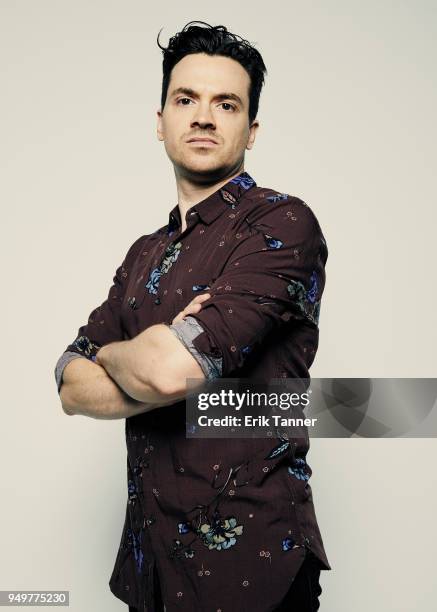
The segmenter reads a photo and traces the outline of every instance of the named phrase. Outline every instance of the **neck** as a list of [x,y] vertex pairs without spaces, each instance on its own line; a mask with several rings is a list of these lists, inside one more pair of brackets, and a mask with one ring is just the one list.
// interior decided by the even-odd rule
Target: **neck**
[[182,222],[181,231],[185,231],[186,227],[186,221],[185,217],[188,210],[196,204],[204,200],[218,190],[230,180],[244,171],[244,163],[242,162],[237,169],[234,168],[229,174],[217,181],[205,183],[197,182],[189,177],[182,175],[175,169],[175,173],[178,199],[178,206]]

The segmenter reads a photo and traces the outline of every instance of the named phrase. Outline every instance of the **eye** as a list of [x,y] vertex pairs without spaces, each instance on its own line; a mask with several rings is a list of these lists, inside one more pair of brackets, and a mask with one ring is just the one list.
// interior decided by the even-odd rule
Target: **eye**
[[[225,102],[224,103],[223,101],[222,106],[225,105],[229,107],[234,111],[236,110],[235,106],[229,103]],[[227,110],[226,108],[225,110]]]
[[[227,102],[222,102],[220,105],[223,107],[227,107],[223,109],[229,112],[230,111],[236,111],[236,107],[234,105]],[[176,102],[177,105],[183,102],[182,106],[187,106],[192,101],[190,98],[185,97],[177,99]]]
[[[176,101],[176,104],[180,104],[178,103],[184,100],[192,101],[189,98],[185,97],[183,98],[181,98]],[[185,105],[187,104],[182,104]]]

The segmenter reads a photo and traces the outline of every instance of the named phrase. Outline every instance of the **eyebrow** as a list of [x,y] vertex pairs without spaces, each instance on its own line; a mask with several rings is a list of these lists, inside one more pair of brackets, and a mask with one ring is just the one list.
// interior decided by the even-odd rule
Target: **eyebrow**
[[[243,107],[244,105],[241,99],[237,94],[230,92],[224,92],[216,94],[213,98],[215,100],[223,100],[228,99],[233,100],[239,104]],[[200,95],[191,88],[184,87],[180,87],[173,90],[170,97],[173,97],[179,94],[185,94],[192,97],[198,99]]]

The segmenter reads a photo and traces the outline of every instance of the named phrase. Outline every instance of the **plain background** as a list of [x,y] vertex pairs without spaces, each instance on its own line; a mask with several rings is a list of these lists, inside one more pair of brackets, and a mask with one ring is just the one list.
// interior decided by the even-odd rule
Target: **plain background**
[[[302,197],[316,213],[328,243],[327,285],[321,308],[319,350],[310,374],[314,377],[435,377],[437,373],[435,308],[436,142],[436,3],[431,1],[231,2],[201,2],[91,1],[0,1],[1,88],[1,162],[3,321],[0,589],[69,589],[73,612],[117,612],[128,608],[110,593],[108,585],[120,539],[126,501],[124,420],[104,421],[63,415],[53,373],[55,362],[94,308],[106,298],[115,270],[136,238],[165,224],[177,198],[172,167],[156,137],[156,113],[160,100],[162,55],[155,42],[160,27],[162,44],[192,19],[222,24],[257,45],[269,70],[258,116],[261,126],[254,149],[246,154],[246,169],[260,184]],[[332,571],[322,573],[321,612],[408,612],[433,609],[435,604],[436,480],[437,443],[434,439],[313,439],[309,455],[315,506]]]

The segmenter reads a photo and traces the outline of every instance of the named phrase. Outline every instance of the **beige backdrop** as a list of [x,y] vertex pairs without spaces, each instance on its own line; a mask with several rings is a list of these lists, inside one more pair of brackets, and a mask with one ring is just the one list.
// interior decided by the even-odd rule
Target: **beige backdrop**
[[[65,0],[0,0],[1,87],[1,168],[3,309],[2,396],[0,589],[70,589],[73,612],[114,612],[128,609],[110,593],[108,583],[121,535],[126,497],[124,420],[108,422],[63,415],[52,372],[57,359],[93,309],[105,299],[116,268],[135,239],[162,226],[177,199],[172,168],[154,132],[160,96],[162,56],[154,41],[161,26],[163,43],[191,19],[226,25],[258,45],[269,71],[258,114],[261,125],[255,148],[246,155],[246,168],[261,186],[273,187],[303,198],[316,212],[328,242],[327,284],[320,319],[320,349],[311,371],[312,377],[436,377],[435,186],[436,132],[436,3],[431,1],[234,2],[173,2]],[[313,440],[309,456],[315,505],[332,571],[322,573],[321,612],[409,612],[433,609],[435,604],[436,478],[437,442],[433,439]]]

